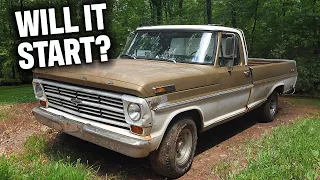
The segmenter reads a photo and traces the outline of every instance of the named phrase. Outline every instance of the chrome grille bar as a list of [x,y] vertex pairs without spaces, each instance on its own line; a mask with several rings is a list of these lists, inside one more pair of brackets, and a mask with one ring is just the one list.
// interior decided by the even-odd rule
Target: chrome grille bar
[[128,129],[131,127],[126,122],[123,108],[122,95],[114,93],[101,91],[83,87],[80,87],[68,84],[60,83],[49,81],[43,80],[42,84],[49,103],[48,102],[49,107],[50,107],[87,119],[100,122],[105,124],[122,128]]

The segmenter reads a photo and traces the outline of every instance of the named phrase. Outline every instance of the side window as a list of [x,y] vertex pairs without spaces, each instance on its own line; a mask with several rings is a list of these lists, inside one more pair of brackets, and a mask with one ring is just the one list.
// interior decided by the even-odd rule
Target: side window
[[240,64],[239,44],[239,39],[238,37],[231,34],[223,34],[222,37],[220,45],[219,56],[219,64],[221,67],[230,66],[236,66]]

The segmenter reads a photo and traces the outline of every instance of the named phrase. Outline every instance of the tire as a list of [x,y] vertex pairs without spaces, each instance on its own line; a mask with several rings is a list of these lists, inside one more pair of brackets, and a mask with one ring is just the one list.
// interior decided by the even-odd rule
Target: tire
[[266,123],[271,122],[275,119],[275,117],[278,112],[278,94],[277,92],[273,92],[268,98],[266,102],[259,108],[260,112],[262,115],[260,122]]
[[196,147],[197,139],[197,130],[195,122],[189,117],[182,117],[176,122],[170,126],[168,128],[158,149],[150,153],[150,162],[152,167],[155,172],[163,176],[171,178],[178,178],[185,174],[190,168],[192,164]]

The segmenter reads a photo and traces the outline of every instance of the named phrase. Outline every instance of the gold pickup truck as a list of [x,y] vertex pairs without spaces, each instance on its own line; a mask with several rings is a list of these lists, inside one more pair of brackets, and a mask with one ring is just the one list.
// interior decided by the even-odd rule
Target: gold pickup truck
[[198,134],[224,122],[231,120],[256,108],[261,112],[260,122],[269,122],[274,119],[278,108],[278,95],[294,92],[297,75],[296,61],[290,60],[268,59],[249,59],[244,35],[242,31],[238,29],[212,25],[174,25],[170,26],[155,26],[138,28],[129,38],[122,54],[118,58],[105,63],[96,63],[88,65],[50,68],[34,70],[33,88],[40,105],[34,109],[33,113],[38,121],[48,126],[85,140],[134,158],[141,158],[149,156],[152,167],[158,173],[169,178],[178,178],[188,171],[191,166],[195,152]]

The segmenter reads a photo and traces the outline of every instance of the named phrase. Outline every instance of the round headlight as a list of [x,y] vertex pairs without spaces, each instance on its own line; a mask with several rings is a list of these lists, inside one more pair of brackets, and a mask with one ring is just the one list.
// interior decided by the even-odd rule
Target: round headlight
[[40,84],[41,83],[36,83],[35,86],[35,94],[37,98],[42,98],[44,94],[43,90]]
[[136,121],[140,120],[141,116],[141,109],[139,105],[135,103],[131,103],[128,105],[127,112],[128,110],[128,114],[131,120]]

